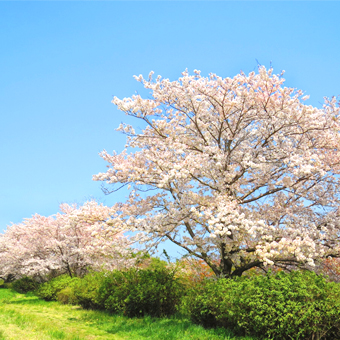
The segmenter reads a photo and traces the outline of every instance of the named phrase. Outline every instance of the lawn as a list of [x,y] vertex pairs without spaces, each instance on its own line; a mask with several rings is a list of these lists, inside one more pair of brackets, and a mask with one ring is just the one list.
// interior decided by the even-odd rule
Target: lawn
[[39,299],[32,294],[23,295],[8,289],[0,289],[0,340],[45,340],[54,339],[77,340],[90,340],[94,339],[103,340],[139,340],[143,339],[158,340],[228,340],[253,340],[248,337],[236,337],[226,330],[222,329],[212,329],[208,330],[193,324],[187,319],[179,316],[171,319],[157,319],[148,317],[140,318],[129,318],[117,315],[111,315],[105,312],[84,310],[79,306],[63,305],[57,302],[48,302]]

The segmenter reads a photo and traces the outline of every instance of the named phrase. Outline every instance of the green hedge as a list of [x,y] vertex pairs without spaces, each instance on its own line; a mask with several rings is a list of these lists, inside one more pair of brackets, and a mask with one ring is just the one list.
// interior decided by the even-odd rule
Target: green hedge
[[74,285],[74,294],[79,305],[86,309],[106,309],[103,301],[99,300],[99,294],[98,296],[99,289],[103,283],[106,278],[108,274],[107,272],[91,272],[84,277],[80,280]]
[[[37,291],[38,296],[46,300],[58,300],[63,303],[79,304],[88,309],[102,309],[132,317],[148,315],[156,317],[170,316],[177,312],[182,305],[181,311],[190,315],[193,321],[207,327],[224,327],[242,335],[251,335],[259,338],[283,340],[304,339],[323,339],[327,340],[340,339],[340,284],[328,282],[325,278],[312,272],[295,271],[288,274],[283,272],[263,276],[259,275],[250,278],[242,277],[235,280],[227,279],[208,279],[198,284],[188,292],[181,280],[175,276],[175,272],[161,264],[147,269],[130,269],[126,271],[98,272],[89,273],[82,279],[63,275],[41,285]],[[28,285],[29,279],[17,282],[23,286]]]
[[186,305],[194,322],[209,326],[222,326],[243,334],[272,339],[340,339],[340,288],[339,284],[327,282],[325,278],[314,273],[297,271],[289,274],[282,272],[274,275],[258,276],[250,279],[242,278],[235,280],[220,279],[215,281],[211,280],[207,282],[200,289],[196,289],[187,299]]
[[[53,278],[53,279],[40,285],[36,293],[37,293],[38,297],[39,297],[47,301],[51,301],[59,299],[58,298],[58,293],[63,290],[67,287],[71,287],[81,278],[74,277],[72,278],[68,275],[66,274]],[[76,303],[76,301],[73,302]]]
[[183,287],[179,281],[174,276],[173,272],[165,268],[160,268],[153,270],[148,269],[140,270],[130,270],[126,272],[121,272],[117,271],[112,273],[108,277],[103,283],[99,290],[99,297],[104,303],[106,309],[112,312],[121,312],[129,317],[149,315],[157,317],[173,315],[177,310],[181,297],[184,292]]
[[39,286],[39,283],[37,282],[33,279],[29,277],[23,277],[23,278],[16,280],[15,281],[11,283],[11,288],[16,291],[23,294],[36,290]]
[[126,271],[116,271],[101,273],[92,273],[87,275],[75,285],[75,295],[79,304],[85,308],[96,309],[104,309],[114,313],[121,313],[131,317],[148,315],[157,317],[173,315],[177,310],[184,292],[184,287],[174,275],[174,272],[164,267],[160,267],[155,269],[130,269]]

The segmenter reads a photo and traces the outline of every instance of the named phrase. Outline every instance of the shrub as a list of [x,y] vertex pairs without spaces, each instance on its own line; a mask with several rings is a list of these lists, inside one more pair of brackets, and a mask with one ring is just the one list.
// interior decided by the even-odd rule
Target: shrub
[[113,271],[105,278],[98,292],[98,302],[108,310],[114,313],[122,313],[130,317],[138,317],[146,315],[157,317],[173,315],[177,310],[183,291],[183,286],[175,276],[173,271],[161,266],[156,269],[145,269],[141,270],[131,269],[125,272],[119,271]]
[[225,318],[228,313],[229,312],[224,310],[226,300],[229,300],[228,297],[229,292],[232,291],[232,286],[235,282],[231,280],[223,279],[209,278],[200,282],[200,285],[191,286],[183,300],[182,310],[189,314],[193,322],[203,325],[205,327],[209,327],[226,326]]
[[102,300],[100,303],[98,295],[99,289],[107,275],[107,272],[91,272],[78,281],[76,283],[74,287],[74,294],[78,304],[82,306],[83,308],[88,309],[105,309],[104,303]]
[[56,295],[56,299],[62,304],[69,304],[74,305],[78,303],[78,301],[75,295],[74,291],[74,287],[65,287],[65,288],[59,291]]
[[37,291],[37,295],[41,298],[47,301],[57,300],[57,295],[60,291],[69,286],[70,286],[73,281],[79,280],[80,279],[76,277],[72,278],[69,276],[65,274],[57,277],[49,281],[42,284]]
[[191,295],[191,299],[186,300],[193,321],[208,326],[221,326],[232,328],[236,331],[270,339],[331,339],[340,338],[340,286],[334,283],[327,282],[325,278],[310,272],[296,272],[288,274],[281,272],[274,275],[258,276],[251,278],[241,278],[235,281],[223,279],[206,282],[200,291],[196,291],[195,296]]
[[130,282],[133,281],[129,277],[132,272],[132,269],[125,273],[121,271],[116,270],[107,274],[103,279],[99,288],[96,293],[97,293],[96,297],[98,305],[102,308],[114,313],[124,312],[124,302],[128,295],[129,286],[133,284]]
[[79,278],[74,278],[69,282],[67,286],[56,293],[56,300],[63,304],[70,304],[74,305],[79,304],[76,294],[77,284],[82,280]]
[[28,292],[36,290],[39,286],[39,283],[37,282],[33,279],[29,277],[23,277],[19,279],[14,281],[11,285],[11,288],[20,293],[24,294]]
[[8,289],[12,289],[13,282],[6,282],[3,284],[3,288]]

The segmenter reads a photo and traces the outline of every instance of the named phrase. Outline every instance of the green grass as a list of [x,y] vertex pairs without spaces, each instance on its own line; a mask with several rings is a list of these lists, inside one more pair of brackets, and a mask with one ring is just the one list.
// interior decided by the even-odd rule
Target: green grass
[[23,295],[8,289],[0,289],[0,340],[47,340],[54,339],[77,340],[108,340],[112,339],[117,340],[190,340],[253,340],[248,337],[236,337],[224,329],[205,329],[200,326],[192,324],[188,319],[181,317],[158,319],[149,317],[139,318],[129,318],[117,315],[111,315],[105,312],[84,310],[77,306],[63,305],[56,302],[47,302],[39,299],[32,294]]

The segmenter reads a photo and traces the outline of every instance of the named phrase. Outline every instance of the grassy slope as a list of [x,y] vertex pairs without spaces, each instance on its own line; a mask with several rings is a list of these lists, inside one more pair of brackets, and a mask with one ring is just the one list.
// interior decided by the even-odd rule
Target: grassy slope
[[251,338],[239,337],[234,337],[225,330],[220,329],[206,330],[199,326],[192,324],[189,320],[180,318],[166,319],[153,319],[148,317],[140,319],[130,319],[122,316],[110,315],[104,312],[92,311],[86,311],[77,306],[63,305],[56,302],[47,302],[39,299],[33,295],[22,295],[7,289],[0,289],[0,340],[45,340],[54,339],[77,340],[139,340],[143,339],[158,340],[232,340],[251,340]]

